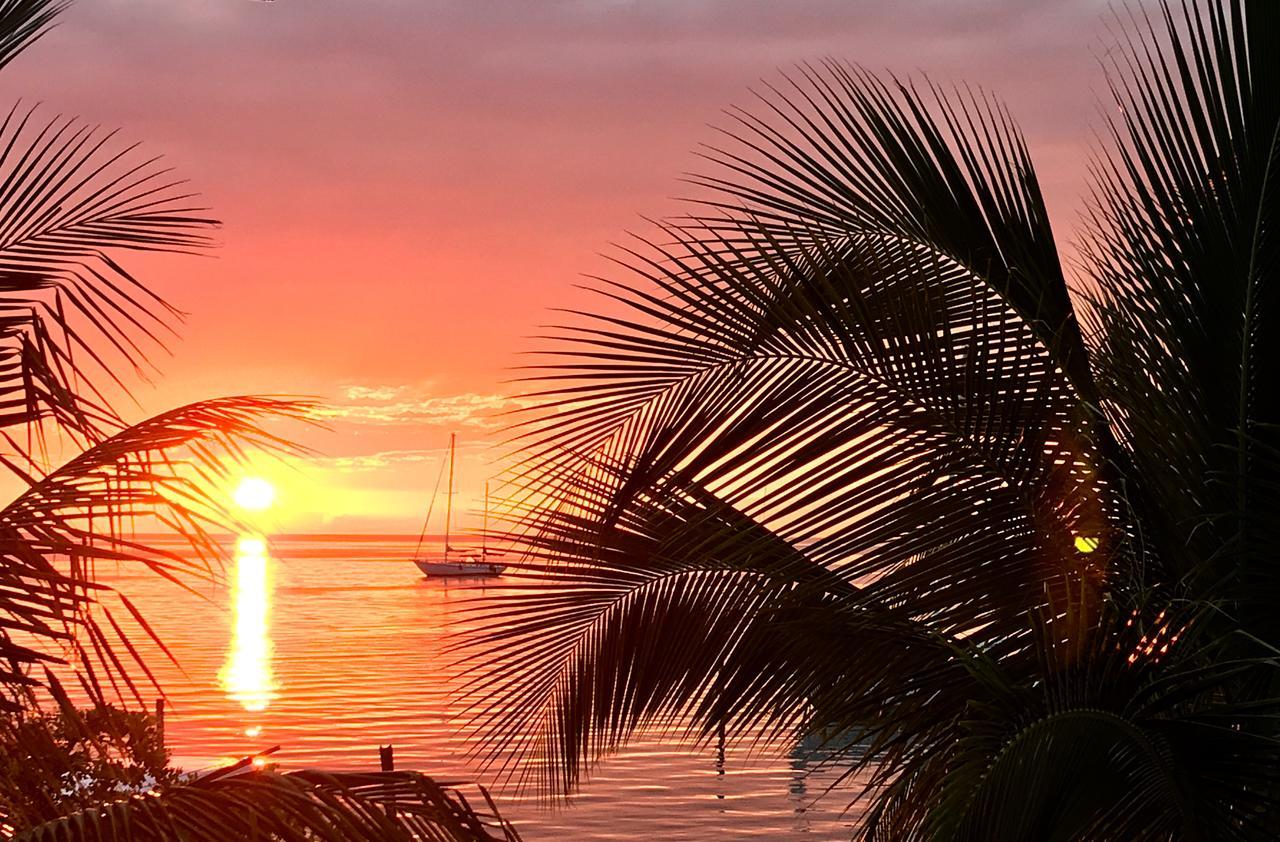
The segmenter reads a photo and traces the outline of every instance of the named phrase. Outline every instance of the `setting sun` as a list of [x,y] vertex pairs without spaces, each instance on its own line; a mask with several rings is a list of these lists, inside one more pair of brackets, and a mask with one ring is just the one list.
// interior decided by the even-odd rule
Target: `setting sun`
[[240,482],[233,495],[234,502],[240,507],[249,511],[262,511],[268,508],[273,504],[276,494],[274,486],[266,480],[259,477],[246,477]]

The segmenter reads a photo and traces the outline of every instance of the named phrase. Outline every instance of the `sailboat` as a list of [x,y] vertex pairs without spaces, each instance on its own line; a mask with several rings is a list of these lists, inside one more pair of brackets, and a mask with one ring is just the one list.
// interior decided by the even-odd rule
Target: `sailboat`
[[[481,534],[481,549],[454,549],[451,544],[451,525],[456,439],[456,434],[450,435],[448,483],[443,554],[423,556],[415,553],[414,564],[428,577],[470,576],[496,576],[502,574],[506,567],[504,554],[489,551],[487,544],[489,493],[488,482],[485,487],[484,527]],[[427,525],[424,521],[422,534],[425,538]],[[422,540],[420,536],[418,554],[421,550]],[[430,519],[430,509],[426,519]]]

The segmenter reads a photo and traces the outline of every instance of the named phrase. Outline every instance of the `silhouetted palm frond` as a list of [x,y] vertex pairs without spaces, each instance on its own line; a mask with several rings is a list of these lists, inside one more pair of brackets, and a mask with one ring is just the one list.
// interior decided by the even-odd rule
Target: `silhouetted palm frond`
[[[147,358],[144,342],[159,343],[177,312],[141,283],[115,259],[119,251],[190,251],[208,246],[207,229],[214,224],[193,201],[193,195],[154,158],[139,157],[135,147],[119,144],[111,133],[61,117],[37,120],[34,108],[15,107],[0,123],[0,426],[31,425],[49,419],[81,439],[92,441],[121,424],[91,381],[104,375],[123,386],[117,370],[122,363],[138,371]],[[17,451],[18,467],[29,448],[6,432],[6,441]]]
[[[1050,605],[1065,612],[1070,593],[1096,603],[1102,567],[1076,550],[1073,537],[1085,533],[1113,550],[1092,467],[1089,415],[1050,347],[1000,293],[1014,267],[984,276],[953,256],[962,231],[943,228],[948,244],[922,230],[905,232],[860,211],[837,213],[822,195],[791,196],[788,221],[760,212],[664,229],[675,245],[632,254],[628,265],[646,282],[611,292],[631,312],[565,328],[555,362],[543,368],[552,415],[530,429],[535,462],[516,478],[537,500],[521,526],[535,536],[571,536],[576,546],[554,545],[545,556],[581,560],[576,567],[549,562],[542,574],[573,584],[614,587],[614,601],[630,606],[651,577],[637,577],[648,561],[629,553],[608,564],[601,551],[632,538],[634,508],[671,505],[669,498],[699,493],[735,515],[730,534],[746,528],[770,535],[787,563],[785,575],[768,586],[790,591],[806,568],[824,582],[822,598],[839,600],[846,611],[890,612],[942,638],[963,634],[976,645],[1013,657],[1026,649],[1025,615]],[[683,550],[702,543],[703,518],[664,522],[656,530],[676,560],[648,573],[667,582],[671,563],[689,566],[670,598],[692,601],[682,616],[716,615],[724,589],[772,556],[752,541],[720,541],[713,566]],[[901,142],[886,150],[868,126],[910,110],[914,95],[904,92],[897,107],[884,102],[865,114],[862,157],[903,155]],[[884,90],[869,77],[832,67],[831,77],[845,84],[848,109]],[[698,641],[699,629],[647,623],[650,633]],[[622,728],[631,720],[601,709],[581,721]],[[585,613],[545,610],[544,625],[584,621]],[[920,174],[936,163],[923,149],[911,168]],[[1065,285],[1058,273],[1043,283],[1065,296]],[[614,647],[608,657],[626,657],[629,647]],[[991,248],[989,231],[975,248]]]
[[640,728],[673,724],[697,739],[717,729],[798,739],[852,733],[856,750],[836,753],[869,779],[866,839],[1270,839],[1278,831],[1280,736],[1274,549],[1280,522],[1275,276],[1280,267],[1271,233],[1280,110],[1280,54],[1266,45],[1280,27],[1275,5],[1247,0],[1160,5],[1159,23],[1127,21],[1113,86],[1120,103],[1114,155],[1101,161],[1085,256],[1088,331],[1076,316],[1034,171],[1019,132],[987,94],[890,80],[836,62],[803,67],[761,96],[756,110],[732,110],[733,128],[706,155],[719,169],[693,181],[709,191],[695,212],[621,252],[622,280],[599,279],[607,304],[552,331],[531,376],[540,402],[517,435],[527,457],[510,474],[510,537],[526,548],[525,589],[479,602],[469,667],[480,750],[503,769],[555,792],[571,791],[590,764]]
[[[29,489],[0,511],[0,652],[6,666],[0,678],[16,687],[29,681],[32,664],[74,660],[93,696],[100,700],[104,685],[138,698],[131,674],[144,665],[110,609],[115,600],[145,629],[150,630],[128,600],[97,583],[93,566],[101,560],[140,564],[180,585],[185,575],[211,575],[211,562],[222,555],[216,534],[234,528],[234,520],[216,496],[228,459],[235,460],[246,447],[296,453],[299,448],[263,430],[263,419],[300,417],[310,405],[299,401],[257,397],[232,397],[199,402],[155,416],[107,438],[44,477],[32,477]],[[131,535],[138,522],[168,529],[187,539],[188,549],[160,547]]]
[[1094,210],[1085,243],[1102,402],[1134,467],[1126,478],[1141,506],[1144,550],[1166,578],[1184,578],[1198,595],[1220,599],[1234,619],[1273,644],[1280,641],[1280,622],[1274,609],[1280,590],[1274,552],[1280,544],[1280,404],[1280,339],[1276,273],[1280,266],[1280,245],[1273,230],[1280,205],[1280,67],[1271,41],[1280,24],[1280,9],[1273,4],[1235,2],[1168,9],[1149,27],[1131,26],[1126,57],[1115,61],[1112,84],[1120,108],[1111,123],[1114,151],[1095,165]]
[[0,68],[4,67],[20,53],[47,32],[57,15],[69,5],[70,0],[0,0]]
[[515,829],[499,816],[488,796],[481,791],[486,803],[477,809],[458,790],[412,772],[342,773],[297,772],[286,774],[255,772],[165,788],[156,793],[134,796],[73,814],[17,833],[15,842],[64,842],[120,840],[139,842],[180,839],[192,842],[222,842],[233,839],[277,840],[281,842],[423,840],[438,842],[519,842]]

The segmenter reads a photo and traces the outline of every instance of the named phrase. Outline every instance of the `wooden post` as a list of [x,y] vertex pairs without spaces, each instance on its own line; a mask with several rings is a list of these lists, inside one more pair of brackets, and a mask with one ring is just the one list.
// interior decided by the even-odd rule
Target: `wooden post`
[[[379,746],[379,751],[381,770],[385,772],[394,771],[394,754],[392,745]],[[394,797],[384,807],[386,815],[390,818],[394,818],[395,814]]]
[[155,714],[156,726],[160,744],[163,748],[165,744],[165,702],[163,698],[159,698],[155,700]]

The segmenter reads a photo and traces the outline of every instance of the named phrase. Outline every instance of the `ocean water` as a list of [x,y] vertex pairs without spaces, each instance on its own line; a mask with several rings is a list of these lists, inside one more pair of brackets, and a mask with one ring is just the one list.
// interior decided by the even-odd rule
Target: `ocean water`
[[490,787],[503,812],[528,840],[719,839],[848,840],[859,813],[848,785],[824,795],[842,772],[785,746],[762,749],[736,745],[693,747],[659,734],[642,734],[620,753],[603,761],[571,802],[551,807],[488,778],[467,759],[463,720],[455,704],[445,640],[461,620],[460,602],[475,597],[474,585],[425,580],[409,561],[416,538],[392,536],[317,536],[242,540],[222,582],[196,585],[196,596],[134,566],[100,565],[99,577],[130,596],[175,656],[176,666],[150,646],[143,649],[167,696],[166,740],[179,766],[198,769],[279,746],[271,758],[283,768],[377,769],[379,745],[394,745],[396,766],[452,780],[476,780]]

